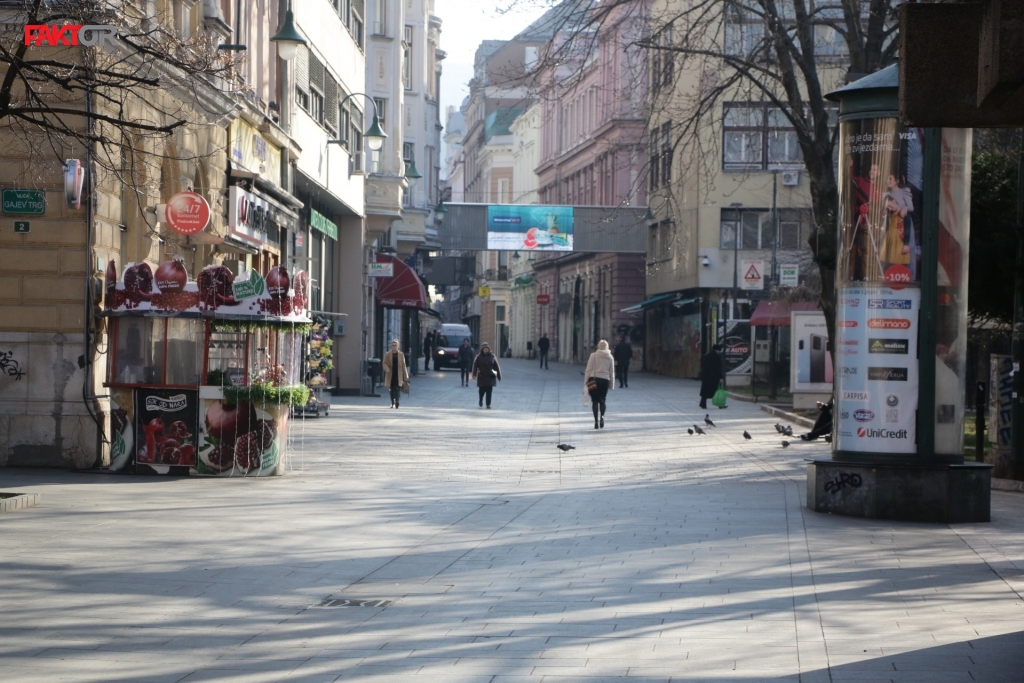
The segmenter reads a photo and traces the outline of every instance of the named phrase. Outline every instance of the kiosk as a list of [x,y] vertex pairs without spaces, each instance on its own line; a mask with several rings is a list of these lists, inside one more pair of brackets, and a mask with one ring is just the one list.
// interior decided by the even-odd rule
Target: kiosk
[[303,382],[304,337],[312,327],[307,308],[308,277],[302,270],[292,274],[279,265],[264,276],[252,270],[237,279],[225,266],[204,267],[196,281],[190,281],[184,263],[174,260],[161,264],[154,273],[147,263],[127,264],[118,280],[116,264],[112,261],[107,266],[103,316],[109,320],[106,383],[113,401],[108,436],[111,447],[111,469],[164,474],[193,474],[217,476],[260,476],[284,474],[286,468],[288,419],[291,405],[306,405],[310,392]]
[[898,121],[898,72],[896,64],[828,95],[839,104],[839,201],[836,287],[834,448],[832,459],[808,464],[807,503],[812,510],[855,516],[922,521],[965,522],[990,520],[990,466],[963,462],[971,157],[971,129],[907,128]]

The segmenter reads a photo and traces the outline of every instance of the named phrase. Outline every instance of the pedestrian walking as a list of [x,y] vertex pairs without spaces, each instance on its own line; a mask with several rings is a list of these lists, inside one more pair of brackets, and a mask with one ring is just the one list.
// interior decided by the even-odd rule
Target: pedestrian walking
[[391,345],[391,349],[385,354],[382,363],[385,374],[385,385],[389,387],[391,400],[391,408],[398,409],[401,390],[408,380],[409,375],[404,354],[400,349],[400,344],[398,340],[394,340]]
[[702,357],[700,375],[701,383],[699,407],[703,409],[707,409],[707,400],[713,398],[719,387],[724,385],[725,378],[723,360],[721,354],[723,347],[717,343],[709,353]]
[[550,341],[544,332],[538,341],[538,345],[540,364],[540,368],[548,369],[548,355],[550,347]]
[[[433,349],[435,345],[435,333],[431,331],[427,333],[424,339],[423,346],[424,357],[425,361],[424,366],[424,370],[429,370],[429,366]],[[435,370],[437,369],[435,362]]]
[[501,380],[501,373],[496,359],[487,342],[483,342],[479,353],[474,360],[472,368],[472,377],[476,379],[479,396],[479,406],[484,408],[484,402],[486,397],[486,408],[491,409],[492,391],[497,382]]
[[468,386],[474,360],[474,354],[468,338],[462,340],[463,341],[458,350],[458,354],[457,358],[460,369],[460,386]]
[[614,388],[613,380],[615,371],[615,362],[606,340],[600,340],[596,349],[590,356],[584,374],[586,388],[591,398],[595,429],[604,428],[604,418],[606,410],[606,400],[609,389]]
[[619,388],[628,387],[628,372],[633,353],[632,347],[626,337],[622,336],[619,343],[615,347],[613,354],[615,365],[616,378],[619,383]]

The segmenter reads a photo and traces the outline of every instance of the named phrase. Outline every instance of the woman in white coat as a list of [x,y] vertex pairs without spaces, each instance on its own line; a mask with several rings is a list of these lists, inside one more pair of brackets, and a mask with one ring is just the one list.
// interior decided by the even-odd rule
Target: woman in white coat
[[597,350],[592,353],[588,361],[584,375],[586,388],[591,398],[593,414],[595,419],[594,428],[604,428],[604,418],[606,407],[606,399],[609,389],[614,388],[614,359],[606,340],[602,340],[598,343]]

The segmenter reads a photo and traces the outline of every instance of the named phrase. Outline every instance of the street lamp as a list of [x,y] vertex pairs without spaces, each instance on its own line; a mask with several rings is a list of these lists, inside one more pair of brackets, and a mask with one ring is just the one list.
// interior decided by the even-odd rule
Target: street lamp
[[289,4],[289,8],[285,14],[285,19],[278,31],[269,41],[277,43],[278,54],[283,60],[288,61],[293,59],[300,45],[306,45],[307,41],[295,26],[293,14]]
[[414,160],[409,160],[406,164],[404,176],[410,181],[410,186],[414,186],[419,179],[423,176],[417,171]]
[[443,222],[445,216],[447,211],[442,198],[437,205],[434,210],[435,217],[437,222]]
[[[364,93],[352,93],[341,100],[338,107],[343,107],[346,101],[355,96],[363,96],[367,98],[374,107],[374,113],[370,126],[363,134],[367,145],[370,150],[375,152],[381,149],[385,140],[388,136],[381,128],[379,124],[379,118],[375,102],[372,97]],[[327,144],[347,145],[347,140],[343,139],[337,139],[333,140],[329,140]]]

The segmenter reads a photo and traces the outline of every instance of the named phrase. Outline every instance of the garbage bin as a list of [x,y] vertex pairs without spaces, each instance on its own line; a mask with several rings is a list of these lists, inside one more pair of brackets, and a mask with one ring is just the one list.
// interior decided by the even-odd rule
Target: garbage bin
[[367,374],[371,379],[371,394],[375,393],[375,386],[381,382],[382,362],[380,358],[369,358],[367,361]]

